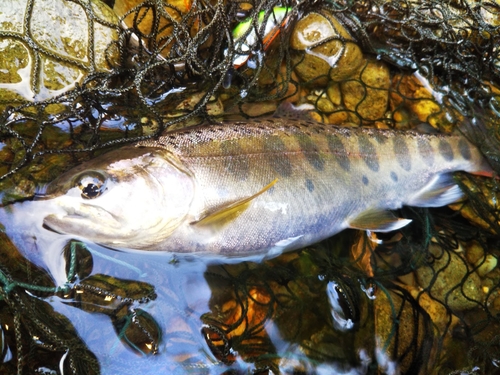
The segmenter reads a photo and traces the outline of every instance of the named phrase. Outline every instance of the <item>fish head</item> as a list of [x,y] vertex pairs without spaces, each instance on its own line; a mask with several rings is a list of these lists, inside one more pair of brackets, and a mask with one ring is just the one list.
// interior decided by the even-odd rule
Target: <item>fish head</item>
[[43,193],[37,197],[54,210],[43,218],[43,224],[46,228],[59,233],[78,236],[112,248],[142,249],[162,241],[167,237],[182,223],[188,213],[194,194],[194,184],[192,176],[175,156],[164,149],[128,146],[100,156],[65,173],[49,184]]

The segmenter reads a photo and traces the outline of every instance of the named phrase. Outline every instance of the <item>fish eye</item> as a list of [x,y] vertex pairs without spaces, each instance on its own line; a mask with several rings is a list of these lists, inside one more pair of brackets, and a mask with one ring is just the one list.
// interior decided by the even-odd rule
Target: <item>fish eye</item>
[[102,174],[95,172],[91,173],[87,173],[79,176],[76,180],[76,186],[81,190],[81,194],[82,198],[87,199],[93,199],[99,197],[106,189],[106,178]]

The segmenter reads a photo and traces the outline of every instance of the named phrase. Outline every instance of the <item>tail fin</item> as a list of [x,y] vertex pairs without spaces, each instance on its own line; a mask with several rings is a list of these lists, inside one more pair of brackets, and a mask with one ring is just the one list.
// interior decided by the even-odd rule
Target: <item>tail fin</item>
[[489,165],[485,165],[485,171],[487,171],[491,168],[498,175],[500,175],[500,119],[489,111],[475,107],[472,112],[472,116],[468,116],[458,127],[460,131],[468,140],[479,148]]

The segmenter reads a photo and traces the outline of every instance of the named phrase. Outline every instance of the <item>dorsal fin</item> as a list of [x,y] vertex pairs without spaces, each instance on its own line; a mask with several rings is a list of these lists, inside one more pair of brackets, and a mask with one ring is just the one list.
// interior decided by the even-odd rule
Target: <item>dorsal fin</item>
[[203,214],[199,220],[189,223],[192,225],[223,225],[233,220],[248,208],[252,200],[271,188],[278,180],[277,178],[262,189],[251,196],[232,202],[228,202],[220,205]]

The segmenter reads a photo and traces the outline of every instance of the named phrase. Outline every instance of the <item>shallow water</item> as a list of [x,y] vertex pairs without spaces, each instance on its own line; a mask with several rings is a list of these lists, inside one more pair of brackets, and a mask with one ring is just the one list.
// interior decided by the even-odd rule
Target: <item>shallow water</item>
[[[217,374],[243,373],[326,374],[425,373],[446,374],[458,368],[476,366],[488,374],[495,372],[498,359],[497,345],[499,273],[497,266],[483,274],[483,262],[477,246],[488,256],[494,256],[498,237],[484,233],[449,209],[403,209],[399,214],[414,221],[399,231],[380,235],[350,230],[309,248],[268,259],[215,258],[154,252],[112,250],[80,238],[58,234],[43,227],[43,218],[56,209],[48,199],[5,204],[0,210],[0,245],[1,283],[0,320],[2,331],[2,370],[12,374],[19,365],[42,373],[111,374],[140,372],[144,374],[172,373]],[[469,358],[456,354],[470,352]]]
[[[58,289],[40,299],[56,312],[68,318],[80,339],[97,358],[103,374],[134,373],[139,367],[142,374],[175,373],[197,373],[220,374],[232,369],[245,373],[258,370],[288,373],[299,370],[308,373],[365,373],[374,358],[373,326],[369,317],[370,299],[361,289],[360,281],[347,277],[339,266],[342,262],[340,256],[332,265],[324,249],[300,251],[262,262],[226,262],[205,257],[139,252],[119,252],[56,234],[41,227],[42,210],[32,210],[33,202],[24,202],[2,214],[7,234],[14,239],[24,256],[51,277]],[[53,346],[60,336],[66,338],[67,332],[54,330],[54,337],[39,337],[42,343]],[[28,290],[28,310],[31,298],[37,298],[36,283],[33,279],[33,287],[15,288],[16,294]],[[7,345],[13,353],[16,344],[8,338]],[[123,329],[126,320],[132,328]],[[23,217],[22,223],[12,217]],[[367,342],[359,337],[372,337]],[[66,366],[62,355],[60,365]],[[37,323],[42,330],[46,324]],[[69,344],[69,352],[75,349]]]

